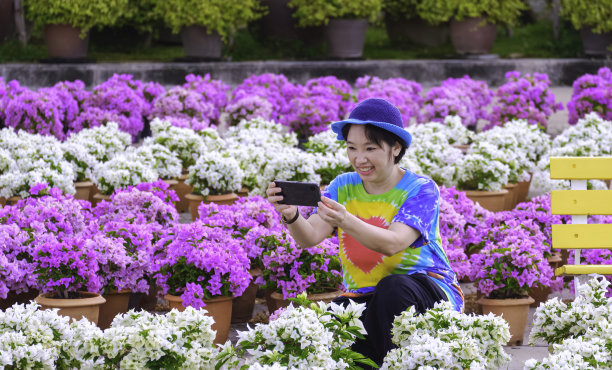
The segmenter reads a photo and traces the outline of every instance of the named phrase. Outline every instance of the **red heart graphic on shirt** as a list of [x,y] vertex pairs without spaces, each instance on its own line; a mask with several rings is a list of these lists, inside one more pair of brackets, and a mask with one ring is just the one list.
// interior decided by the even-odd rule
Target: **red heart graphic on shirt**
[[[348,260],[349,260],[357,267],[365,273],[369,273],[372,269],[382,262],[384,255],[367,248],[360,243],[347,233],[343,232],[342,235],[344,252]],[[366,220],[360,217],[359,218],[368,224],[387,229],[388,227],[387,221],[379,217],[372,217]]]

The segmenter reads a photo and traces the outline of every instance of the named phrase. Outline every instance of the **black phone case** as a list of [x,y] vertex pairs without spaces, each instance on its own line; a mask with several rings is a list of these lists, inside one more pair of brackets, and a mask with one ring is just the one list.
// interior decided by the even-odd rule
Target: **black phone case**
[[321,193],[318,184],[314,183],[310,183],[275,180],[274,182],[276,186],[281,188],[281,192],[276,195],[283,195],[283,200],[278,202],[281,204],[304,206],[311,206],[316,207],[321,198]]

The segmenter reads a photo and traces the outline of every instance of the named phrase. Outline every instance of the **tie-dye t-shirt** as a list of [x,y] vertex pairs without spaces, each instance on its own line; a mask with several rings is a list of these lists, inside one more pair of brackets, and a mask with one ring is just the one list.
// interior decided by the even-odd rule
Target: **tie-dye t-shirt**
[[439,203],[440,195],[438,187],[431,179],[407,171],[395,188],[383,194],[368,194],[365,190],[361,179],[356,172],[342,174],[334,179],[322,194],[345,206],[348,212],[369,224],[384,228],[388,228],[392,222],[401,222],[419,231],[421,235],[409,248],[393,256],[386,256],[365,247],[349,235],[338,228],[339,250],[342,263],[344,284],[347,291],[357,293],[367,293],[372,291],[381,279],[391,274],[403,274],[424,273],[431,277],[446,294],[457,310],[461,311],[463,307],[463,298],[455,274],[452,270],[441,244],[441,238],[439,230]]

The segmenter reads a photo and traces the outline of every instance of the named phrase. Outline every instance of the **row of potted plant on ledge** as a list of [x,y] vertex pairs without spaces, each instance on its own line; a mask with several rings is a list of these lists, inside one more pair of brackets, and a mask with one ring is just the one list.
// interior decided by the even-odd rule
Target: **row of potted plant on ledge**
[[[169,120],[174,126],[191,128],[198,131],[207,128],[223,129],[237,124],[243,119],[261,118],[274,121],[297,133],[300,140],[328,129],[330,123],[344,119],[357,102],[370,98],[385,98],[398,107],[406,124],[413,125],[433,121],[442,122],[447,116],[458,115],[463,124],[473,129],[486,130],[516,119],[524,119],[545,129],[552,114],[564,108],[556,99],[550,88],[550,81],[545,74],[523,74],[510,70],[506,75],[506,82],[496,89],[491,89],[485,82],[472,79],[468,76],[448,79],[424,93],[421,84],[401,78],[382,79],[372,76],[359,77],[353,86],[346,81],[330,76],[309,79],[304,85],[291,83],[284,75],[267,74],[253,75],[234,88],[209,76],[187,75],[184,84],[167,89],[155,82],[143,82],[130,75],[115,75],[88,91],[82,81],[65,81],[35,91],[20,85],[18,81],[4,81],[0,76],[0,125],[56,137],[63,140],[71,134],[113,121],[118,123],[121,130],[131,134],[134,142],[150,133],[144,131],[145,125],[155,118]],[[605,66],[595,74],[587,74],[575,80],[572,97],[567,106],[570,124],[574,124],[589,113],[595,112],[605,119],[612,119],[612,106],[608,97],[612,88],[612,72]]]
[[[296,18],[298,27],[326,26],[328,50],[328,56],[334,58],[361,58],[368,22],[376,22],[383,13],[388,22],[396,26],[390,28],[390,33],[397,29],[397,22],[415,22],[423,25],[423,35],[431,31],[431,25],[450,24],[450,36],[458,54],[487,54],[495,41],[497,24],[508,26],[516,25],[521,13],[529,7],[521,0],[497,0],[486,3],[479,1],[414,0],[402,2],[395,0],[370,0],[366,1],[342,0],[331,2],[323,0],[287,0],[277,1],[267,0],[229,1],[211,0],[205,1],[183,0],[129,2],[125,0],[92,4],[84,0],[56,1],[36,1],[26,1],[26,16],[38,31],[43,29],[50,56],[56,58],[85,58],[87,50],[87,33],[93,27],[106,27],[130,24],[139,32],[150,33],[163,24],[175,33],[181,32],[186,56],[207,59],[220,59],[222,44],[228,41],[236,29],[260,18],[270,11],[276,18],[268,17],[266,22],[284,22],[277,19],[279,14]],[[600,37],[604,46],[608,45],[612,26],[606,20],[612,15],[605,0],[599,0],[590,6],[579,0],[561,0],[562,16],[570,20],[576,29],[581,29],[584,37]],[[597,50],[587,40],[583,43],[588,54],[606,54],[605,48]],[[285,7],[284,11],[274,10],[278,7]],[[72,52],[67,43],[74,44]],[[283,21],[290,24],[290,20]]]

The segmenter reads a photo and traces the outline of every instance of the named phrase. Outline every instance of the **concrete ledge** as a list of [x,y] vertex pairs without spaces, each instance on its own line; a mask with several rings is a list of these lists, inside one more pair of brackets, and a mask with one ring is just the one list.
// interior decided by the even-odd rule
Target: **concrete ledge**
[[80,79],[89,87],[102,83],[115,73],[130,73],[137,79],[148,81],[156,81],[166,85],[183,84],[185,75],[190,73],[203,74],[210,73],[214,79],[220,79],[234,87],[253,74],[272,73],[285,74],[292,82],[303,83],[313,77],[333,75],[353,83],[359,77],[365,75],[378,76],[382,78],[401,77],[418,82],[424,85],[434,85],[449,77],[460,77],[468,75],[475,79],[486,81],[491,86],[498,86],[504,82],[504,72],[516,70],[526,73],[547,73],[553,86],[570,86],[575,79],[586,73],[596,73],[599,68],[605,66],[612,67],[612,60],[606,59],[510,59],[476,60],[375,60],[353,61],[259,61],[237,62],[181,63],[158,63],[144,62],[122,63],[62,64],[0,64],[0,75],[6,80],[18,79],[23,85],[34,87],[49,86],[59,81]]

